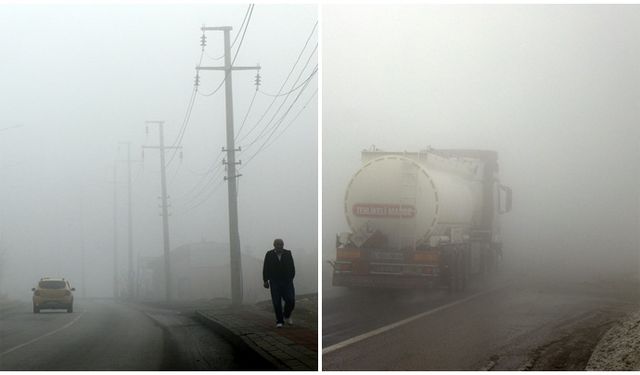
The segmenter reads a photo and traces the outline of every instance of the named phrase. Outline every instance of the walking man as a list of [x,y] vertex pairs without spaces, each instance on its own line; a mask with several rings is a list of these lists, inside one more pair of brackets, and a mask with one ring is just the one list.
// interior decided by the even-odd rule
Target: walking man
[[[289,324],[293,324],[291,314],[295,306],[295,292],[293,282],[295,275],[295,267],[291,251],[284,249],[284,243],[282,239],[275,239],[273,243],[274,249],[268,251],[265,256],[263,267],[263,279],[265,288],[270,288],[271,296],[276,318],[276,327],[280,328],[284,325],[285,321]],[[284,310],[283,312],[282,300],[284,300]]]

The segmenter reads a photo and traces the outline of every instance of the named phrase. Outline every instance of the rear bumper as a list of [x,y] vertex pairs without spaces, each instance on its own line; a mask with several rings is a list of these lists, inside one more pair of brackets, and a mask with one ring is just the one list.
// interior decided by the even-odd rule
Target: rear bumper
[[379,275],[357,275],[346,273],[333,273],[333,286],[350,287],[377,288],[399,289],[412,288],[428,288],[436,285],[438,278],[433,276]]
[[33,297],[33,305],[41,309],[67,309],[73,305],[73,298],[65,298],[49,299],[41,297]]

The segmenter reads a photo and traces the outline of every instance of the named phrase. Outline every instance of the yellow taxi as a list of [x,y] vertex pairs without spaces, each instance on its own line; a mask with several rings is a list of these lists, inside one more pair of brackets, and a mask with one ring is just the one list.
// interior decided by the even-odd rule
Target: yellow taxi
[[71,287],[69,281],[62,278],[51,278],[47,277],[40,279],[37,288],[32,288],[33,294],[33,313],[39,313],[41,309],[66,309],[68,313],[73,313],[73,292],[76,289]]

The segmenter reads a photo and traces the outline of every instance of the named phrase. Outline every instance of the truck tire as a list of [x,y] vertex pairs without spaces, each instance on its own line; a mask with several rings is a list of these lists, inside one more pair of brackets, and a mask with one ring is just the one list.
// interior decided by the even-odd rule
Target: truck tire
[[465,291],[467,287],[468,282],[470,273],[470,249],[466,247],[461,250],[460,254],[460,270],[461,286],[460,290]]
[[72,313],[73,311],[73,305],[71,305],[67,308],[67,312],[69,313]]
[[452,293],[458,292],[462,290],[462,282],[461,284],[462,271],[461,252],[457,249],[451,249],[449,255],[449,269],[450,273],[449,276],[449,292]]
[[40,313],[40,310],[34,303],[33,308],[33,312],[34,314],[39,313]]

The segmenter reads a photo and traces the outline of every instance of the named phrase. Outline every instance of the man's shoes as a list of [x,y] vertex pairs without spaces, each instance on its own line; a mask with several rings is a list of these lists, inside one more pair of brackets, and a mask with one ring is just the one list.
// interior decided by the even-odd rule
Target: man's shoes
[[285,321],[288,325],[293,325],[293,320],[290,316],[289,318],[286,318]]
[[282,328],[283,327],[283,323],[277,323],[276,326],[276,328]]

